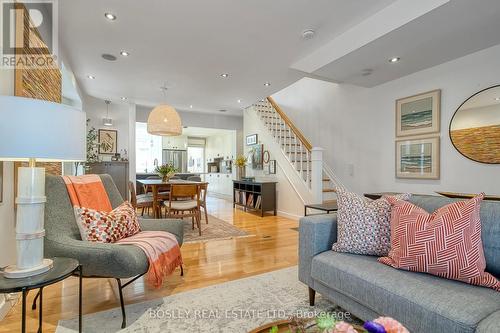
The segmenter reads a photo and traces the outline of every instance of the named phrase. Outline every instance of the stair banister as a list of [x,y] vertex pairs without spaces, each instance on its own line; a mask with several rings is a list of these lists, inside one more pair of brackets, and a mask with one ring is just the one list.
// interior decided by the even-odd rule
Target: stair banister
[[266,97],[269,102],[273,107],[277,113],[278,113],[285,123],[291,130],[301,142],[305,148],[309,151],[313,148],[311,144],[305,137],[302,133],[293,123],[277,104],[272,97]]
[[319,204],[323,202],[323,153],[324,149],[319,147],[314,147],[311,151],[311,188],[314,200],[315,200],[314,204]]

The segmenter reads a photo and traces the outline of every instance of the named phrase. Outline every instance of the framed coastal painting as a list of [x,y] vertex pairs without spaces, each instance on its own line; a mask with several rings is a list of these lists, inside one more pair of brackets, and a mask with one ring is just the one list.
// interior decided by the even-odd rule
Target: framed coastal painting
[[440,138],[436,136],[437,137],[422,137],[402,139],[396,141],[396,178],[417,179],[439,179],[440,175]]
[[99,155],[100,154],[113,155],[117,153],[117,131],[115,130],[99,129],[98,134]]
[[396,137],[400,137],[436,133],[440,132],[440,116],[441,94],[441,89],[432,91],[396,100]]

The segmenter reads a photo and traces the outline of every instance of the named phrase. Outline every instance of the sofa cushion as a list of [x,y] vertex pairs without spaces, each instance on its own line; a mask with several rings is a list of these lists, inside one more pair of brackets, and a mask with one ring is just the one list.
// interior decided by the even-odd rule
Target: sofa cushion
[[[369,255],[386,256],[389,252],[391,246],[390,239],[391,234],[390,229],[391,206],[384,197],[377,200],[370,199],[358,194],[346,191],[343,187],[336,187],[337,196],[338,212],[337,211],[338,221],[338,238],[332,247],[332,251]],[[406,200],[412,195],[408,194],[397,195],[401,200]]]
[[[482,200],[480,213],[482,241],[486,263],[486,271],[500,279],[500,257],[499,253],[500,249],[500,201],[494,201]],[[461,199],[452,199],[441,196],[419,195],[413,195],[409,201],[424,209],[429,212],[434,211],[441,207],[450,203],[459,201]]]
[[395,268],[428,273],[445,278],[457,280],[475,285],[487,287],[500,291],[500,282],[485,270],[486,265],[481,238],[480,205],[484,195],[480,195],[470,199],[448,204],[440,208],[431,214],[414,204],[391,197],[387,199],[392,206],[391,229],[391,249],[388,256],[379,258],[379,262],[389,265]]
[[452,332],[456,333],[473,332],[480,321],[496,311],[500,310],[500,293],[488,288],[472,286],[461,282],[443,279],[431,275],[397,270],[378,262],[376,257],[350,254],[327,251],[313,257],[311,273],[314,280],[335,290],[351,298],[380,315],[389,316],[398,320],[412,332]]

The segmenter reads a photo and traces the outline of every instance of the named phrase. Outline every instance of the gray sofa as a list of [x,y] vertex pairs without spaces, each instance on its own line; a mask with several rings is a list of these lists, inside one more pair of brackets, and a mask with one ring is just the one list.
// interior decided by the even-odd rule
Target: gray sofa
[[[309,286],[310,302],[313,306],[316,292],[363,320],[371,320],[380,316],[390,316],[400,321],[413,333],[452,332],[456,333],[475,332],[487,333],[500,332],[500,293],[491,289],[469,285],[461,282],[442,279],[428,274],[409,272],[395,269],[377,262],[377,257],[333,252],[331,248],[337,237],[337,214],[304,217],[300,220],[299,237],[299,280]],[[484,201],[481,206],[482,237],[488,272],[500,278],[500,202]],[[410,201],[431,212],[438,208],[455,200],[442,197],[415,195]]]
[[[148,259],[143,251],[138,247],[131,245],[121,245],[106,243],[98,243],[82,241],[70,199],[62,177],[47,175],[46,180],[46,192],[47,200],[45,210],[45,227],[46,233],[44,243],[45,257],[67,257],[79,260],[84,277],[100,277],[116,279],[118,286],[123,318],[122,328],[126,327],[126,319],[122,289],[147,272],[149,267]],[[142,231],[166,231],[175,235],[181,246],[183,241],[183,221],[174,219],[139,219]],[[124,202],[110,175],[100,175],[102,181],[113,208],[115,208]],[[120,279],[134,278],[122,285]]]

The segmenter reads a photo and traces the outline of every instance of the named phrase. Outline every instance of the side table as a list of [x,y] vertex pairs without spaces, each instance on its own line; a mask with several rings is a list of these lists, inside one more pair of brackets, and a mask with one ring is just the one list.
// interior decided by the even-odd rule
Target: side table
[[8,279],[0,275],[0,293],[9,293],[22,292],[22,315],[21,332],[26,333],[26,299],[27,295],[30,290],[39,289],[38,298],[39,296],[39,325],[38,332],[42,333],[42,316],[43,288],[61,281],[73,275],[78,275],[79,279],[79,332],[82,332],[82,267],[76,259],[57,257],[53,259],[53,268],[45,273],[25,278],[13,279]]
[[308,216],[307,212],[308,208],[311,209],[323,211],[327,214],[338,210],[337,201],[333,201],[331,202],[320,204],[313,204],[305,205],[304,208],[304,216]]

